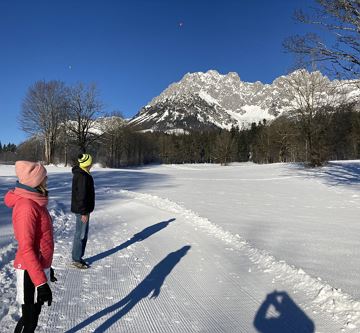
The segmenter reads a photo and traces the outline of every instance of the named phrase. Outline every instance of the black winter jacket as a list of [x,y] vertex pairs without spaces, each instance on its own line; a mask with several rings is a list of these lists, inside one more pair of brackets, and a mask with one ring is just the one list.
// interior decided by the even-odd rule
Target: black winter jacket
[[73,177],[72,184],[71,212],[79,214],[84,215],[91,213],[94,209],[95,203],[95,197],[94,182],[92,176],[83,170],[78,166],[72,168]]

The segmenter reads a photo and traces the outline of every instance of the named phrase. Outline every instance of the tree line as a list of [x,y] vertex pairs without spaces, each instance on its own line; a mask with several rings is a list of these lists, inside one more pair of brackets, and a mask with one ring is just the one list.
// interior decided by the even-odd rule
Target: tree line
[[272,113],[281,115],[270,121],[265,120],[248,128],[238,128],[234,127],[230,130],[191,131],[187,134],[144,133],[133,128],[117,113],[101,117],[102,105],[95,86],[80,83],[73,87],[66,87],[64,83],[59,81],[40,81],[31,86],[24,100],[20,120],[21,128],[31,134],[31,138],[19,146],[17,150],[18,157],[31,160],[43,160],[46,164],[55,163],[71,164],[79,152],[89,152],[96,156],[96,160],[105,166],[114,167],[137,165],[152,163],[220,163],[225,165],[234,161],[252,161],[259,163],[302,161],[312,166],[319,166],[329,159],[338,159],[357,158],[360,131],[358,114],[359,100],[349,97],[349,85],[357,85],[357,81],[333,82],[318,71],[309,72],[303,68],[290,74],[282,79],[281,90],[282,102],[277,110],[277,105],[272,105]]
[[13,143],[3,144],[0,141],[0,161],[4,162],[5,161],[9,162],[14,161],[15,161],[17,157],[16,154],[17,147],[16,144]]
[[[225,165],[231,162],[242,162],[251,161],[257,163],[296,162],[305,162],[313,166],[321,165],[328,160],[347,159],[360,159],[360,114],[356,103],[350,103],[331,108],[327,107],[317,111],[312,121],[310,130],[307,122],[297,118],[283,115],[272,121],[265,121],[251,124],[251,127],[241,129],[234,127],[229,130],[222,129],[203,131],[192,131],[187,134],[170,134],[159,132],[142,132],[136,131],[130,127],[119,117],[103,118],[107,120],[103,127],[103,133],[98,138],[87,145],[89,152],[94,155],[95,160],[102,165],[108,167],[121,167],[159,163],[173,164],[180,163],[219,163]],[[41,160],[45,149],[43,140],[38,136],[30,139],[19,145],[16,152],[18,158],[33,160]],[[61,136],[53,154],[54,162],[59,163],[65,163],[69,156],[76,157],[80,147],[68,140],[68,145],[65,149]],[[309,134],[312,141],[311,146],[309,140]]]

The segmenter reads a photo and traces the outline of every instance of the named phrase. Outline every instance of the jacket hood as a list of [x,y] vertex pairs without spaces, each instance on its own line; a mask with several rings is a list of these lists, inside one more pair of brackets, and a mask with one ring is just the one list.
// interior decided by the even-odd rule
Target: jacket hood
[[76,167],[75,165],[72,169],[72,173],[74,174],[76,173],[80,173],[84,172],[80,167],[76,165]]
[[48,197],[45,196],[39,193],[31,192],[21,188],[16,188],[8,191],[4,198],[4,202],[7,207],[12,208],[15,206],[15,205],[19,200],[24,198],[29,199],[33,201],[42,207],[46,207],[48,203]]
[[80,173],[91,174],[79,166],[75,166],[72,168],[72,172],[73,174]]

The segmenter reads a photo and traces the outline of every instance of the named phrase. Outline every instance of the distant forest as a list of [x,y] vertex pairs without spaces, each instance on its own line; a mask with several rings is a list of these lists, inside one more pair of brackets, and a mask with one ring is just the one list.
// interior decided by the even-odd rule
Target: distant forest
[[[220,163],[224,165],[233,162],[239,162],[252,161],[256,163],[293,162],[304,162],[314,166],[320,165],[329,160],[360,159],[360,115],[355,104],[348,104],[330,110],[326,109],[316,114],[309,129],[309,124],[296,118],[281,116],[270,122],[253,123],[250,128],[242,129],[234,127],[230,130],[223,130],[193,131],[188,134],[169,134],[158,132],[140,132],[133,129],[118,117],[109,117],[103,128],[104,132],[87,144],[86,151],[92,153],[95,161],[106,167],[122,167],[144,165],[152,163]],[[44,140],[39,136],[35,136],[17,146],[10,144],[2,146],[0,152],[1,160],[11,160],[24,159],[37,161],[44,160]],[[81,150],[76,141],[60,134],[55,145],[52,163],[58,163],[73,164],[77,155]]]
[[17,148],[16,144],[10,143],[6,144],[2,144],[0,141],[0,161],[4,162],[8,161],[7,162],[15,161],[17,159],[17,155],[16,152]]

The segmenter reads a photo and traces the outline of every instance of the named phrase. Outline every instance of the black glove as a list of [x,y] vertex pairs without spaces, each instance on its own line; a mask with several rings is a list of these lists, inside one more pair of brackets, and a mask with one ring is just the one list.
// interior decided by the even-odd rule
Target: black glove
[[50,281],[53,282],[54,282],[58,281],[56,277],[55,276],[54,270],[51,266],[50,269]]
[[43,304],[46,302],[48,302],[48,306],[50,306],[52,302],[52,293],[50,288],[48,284],[46,283],[38,287],[37,288],[37,302],[41,304]]

